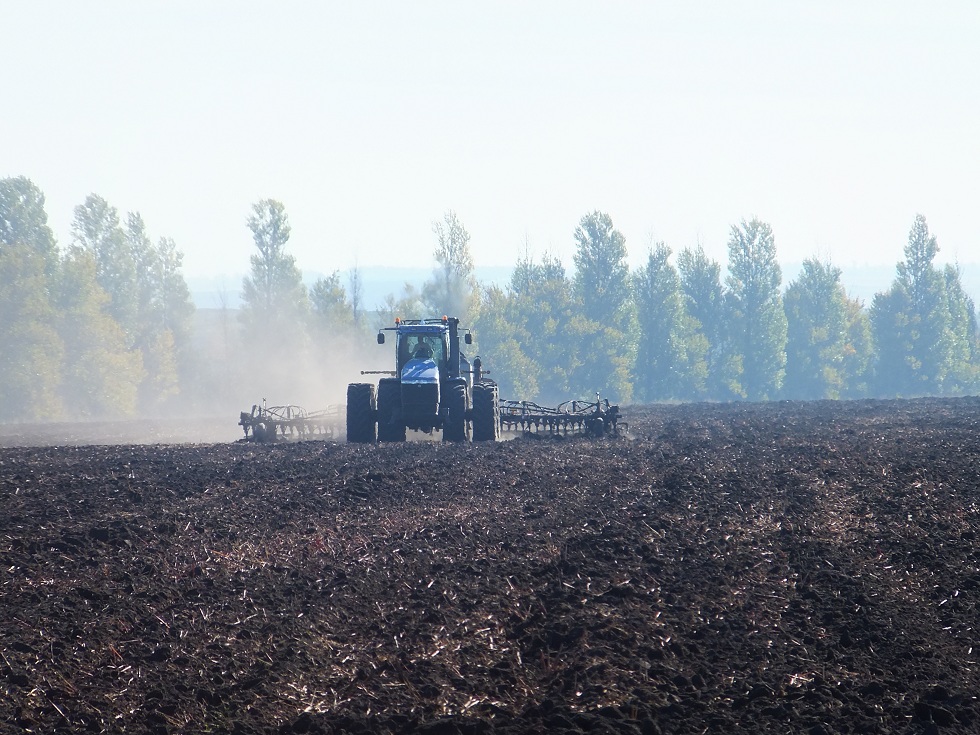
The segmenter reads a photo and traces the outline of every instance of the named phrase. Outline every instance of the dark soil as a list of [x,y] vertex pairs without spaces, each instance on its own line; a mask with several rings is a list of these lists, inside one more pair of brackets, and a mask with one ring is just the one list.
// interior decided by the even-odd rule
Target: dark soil
[[0,449],[0,727],[2,732],[249,733],[413,732],[451,735],[529,732],[729,733],[972,733],[980,731],[980,399],[630,407],[631,440],[523,439],[490,445],[347,446],[333,443],[16,447]]

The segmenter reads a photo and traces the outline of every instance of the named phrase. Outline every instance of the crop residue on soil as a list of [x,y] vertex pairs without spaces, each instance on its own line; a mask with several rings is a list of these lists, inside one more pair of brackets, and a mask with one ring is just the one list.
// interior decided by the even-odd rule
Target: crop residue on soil
[[490,445],[349,446],[331,443],[33,447],[0,448],[0,731],[149,733],[526,732],[758,733],[763,732],[971,733],[980,729],[980,550],[980,400],[970,399],[631,407],[631,440],[519,440]]

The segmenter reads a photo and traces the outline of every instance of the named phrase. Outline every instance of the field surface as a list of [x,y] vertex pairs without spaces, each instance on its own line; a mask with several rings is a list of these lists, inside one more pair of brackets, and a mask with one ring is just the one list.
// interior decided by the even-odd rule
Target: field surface
[[976,733],[980,727],[980,399],[629,407],[629,440],[523,438],[491,445],[350,446],[325,442],[45,446],[44,427],[2,433],[0,459],[0,732],[77,733],[602,733]]

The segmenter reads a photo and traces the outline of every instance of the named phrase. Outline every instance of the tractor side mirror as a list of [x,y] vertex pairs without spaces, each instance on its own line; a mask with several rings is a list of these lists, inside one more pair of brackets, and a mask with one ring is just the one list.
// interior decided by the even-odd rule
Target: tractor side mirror
[[380,346],[381,345],[385,343],[385,336],[383,332],[379,332],[377,336],[377,342]]
[[468,332],[464,335],[464,340],[465,344],[469,345],[472,344],[472,334]]

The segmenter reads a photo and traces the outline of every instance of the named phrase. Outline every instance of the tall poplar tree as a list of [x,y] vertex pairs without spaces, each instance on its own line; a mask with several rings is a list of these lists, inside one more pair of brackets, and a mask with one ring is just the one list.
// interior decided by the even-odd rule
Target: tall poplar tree
[[310,300],[317,326],[323,329],[340,330],[348,329],[354,322],[353,308],[345,287],[341,284],[339,271],[334,271],[330,276],[318,278],[310,290]]
[[195,308],[188,285],[182,271],[183,255],[172,238],[162,236],[157,243],[153,277],[154,283],[155,313],[162,327],[173,333],[177,348],[178,365],[185,360],[191,337],[193,316],[195,312]]
[[708,257],[700,244],[695,248],[682,250],[678,257],[678,269],[685,308],[692,321],[694,334],[701,336],[706,343],[705,364],[707,374],[703,394],[694,396],[725,400],[742,396],[739,378],[741,371],[741,359],[735,357],[730,345],[731,338],[728,326],[728,307],[721,279],[721,265]]
[[55,238],[48,224],[43,193],[26,177],[0,179],[0,377],[0,420],[33,420],[57,417],[61,410],[59,390],[64,346],[57,331],[52,291],[58,268],[58,253]]
[[[871,318],[876,348],[875,386],[879,395],[911,396],[941,394],[956,387],[954,359],[957,327],[950,311],[946,277],[933,263],[939,249],[936,237],[930,233],[924,215],[916,215],[905,249],[905,260],[897,265],[897,276],[888,292],[876,294],[872,304]],[[957,308],[957,317],[961,322],[969,316]]]
[[251,273],[243,279],[241,318],[244,324],[246,340],[252,345],[255,341],[280,346],[291,343],[297,348],[305,336],[303,327],[309,310],[308,295],[294,257],[285,251],[291,231],[283,203],[272,199],[264,199],[254,204],[247,222],[257,252],[251,256]]
[[168,399],[179,393],[179,380],[177,367],[176,342],[174,335],[165,322],[159,285],[160,264],[158,254],[150,239],[142,216],[138,213],[129,213],[126,218],[124,234],[130,257],[135,267],[135,313],[131,338],[134,344],[142,353],[145,376],[140,392],[140,404],[142,409],[156,409]]
[[48,224],[44,193],[28,178],[20,176],[11,178],[0,179],[0,247],[16,245],[26,246],[42,259],[46,276],[52,276],[56,269],[58,260],[57,244],[53,233]]
[[56,329],[57,319],[50,295],[50,279],[46,272],[47,259],[33,247],[24,244],[3,242],[0,246],[0,421],[35,420],[57,418],[62,411],[59,392],[64,344]]
[[137,344],[140,327],[139,303],[140,293],[140,282],[138,266],[133,256],[132,246],[122,228],[117,210],[101,197],[91,193],[83,203],[75,208],[72,229],[73,242],[89,251],[94,257],[97,282],[110,299],[104,308],[122,328],[130,346]]
[[62,260],[56,302],[60,334],[65,346],[64,378],[61,387],[65,411],[70,416],[86,418],[132,417],[137,411],[139,387],[145,377],[141,352],[130,346],[124,330],[106,310],[111,299],[98,282],[96,257],[92,251],[80,246],[68,248]]
[[845,386],[844,360],[847,341],[847,315],[846,296],[840,282],[841,272],[839,268],[815,259],[806,259],[798,278],[787,287],[784,300],[787,321],[786,374],[783,392],[787,397],[804,399],[839,398]]
[[843,383],[842,398],[862,398],[868,396],[870,391],[871,367],[873,355],[873,349],[871,323],[868,311],[859,299],[848,297],[845,302],[846,316],[846,341],[842,369],[844,378]]
[[538,263],[526,255],[519,263],[512,276],[510,286],[511,299],[508,314],[510,323],[515,325],[522,353],[528,356],[536,368],[534,374],[538,393],[527,398],[550,401],[566,400],[575,389],[572,382],[573,377],[590,354],[582,352],[574,330],[575,319],[581,307],[575,296],[572,282],[559,258],[547,253]]
[[700,331],[700,325],[686,312],[679,274],[669,261],[671,251],[663,242],[650,249],[646,265],[634,274],[633,281],[639,331],[634,383],[638,398],[647,401],[675,398],[694,398],[703,394],[707,375],[706,355],[708,346],[707,340]]
[[624,329],[628,321],[628,303],[630,295],[629,272],[626,260],[627,253],[625,237],[613,225],[611,217],[606,213],[595,211],[582,218],[574,234],[577,247],[574,257],[575,271],[574,284],[586,317],[605,326]]
[[633,322],[630,282],[625,238],[613,225],[611,217],[606,213],[595,211],[582,218],[574,234],[577,246],[574,258],[576,269],[574,279],[575,295],[581,305],[582,315],[575,317],[567,327],[568,340],[579,360],[571,375],[570,391],[589,398],[597,393],[623,403],[632,399],[631,371],[635,361],[635,347],[626,335]]
[[[530,344],[527,321],[521,318],[516,296],[512,289],[491,285],[481,289],[481,308],[475,327],[477,353],[487,357],[484,367],[491,371],[503,397],[515,400],[537,400],[541,389],[539,382],[543,372],[541,367],[526,351]],[[538,334],[543,341],[548,338],[543,331]]]
[[747,399],[762,400],[775,397],[781,388],[785,373],[786,357],[787,323],[780,292],[781,270],[777,261],[774,237],[770,225],[755,218],[732,227],[729,243],[729,275],[727,281],[731,308],[730,321],[734,353],[742,362],[741,382]]
[[944,384],[944,392],[958,394],[975,391],[980,385],[980,365],[977,361],[977,330],[976,309],[974,301],[965,291],[962,284],[960,269],[956,266],[948,264],[943,269],[944,285],[950,319],[950,346],[949,363]]
[[479,302],[479,296],[474,273],[475,267],[469,244],[470,235],[454,211],[450,210],[445,215],[443,221],[433,223],[433,230],[437,240],[434,256],[437,266],[433,274],[433,278],[424,284],[422,290],[422,300],[433,316],[444,315],[455,315],[465,324],[470,323],[476,315]]

